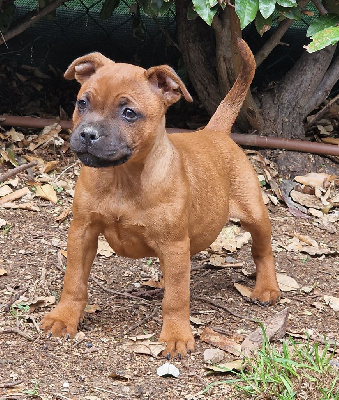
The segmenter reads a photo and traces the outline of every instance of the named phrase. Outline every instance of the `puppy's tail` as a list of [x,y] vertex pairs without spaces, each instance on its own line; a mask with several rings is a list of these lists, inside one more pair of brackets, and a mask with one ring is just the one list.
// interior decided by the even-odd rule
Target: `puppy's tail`
[[230,133],[231,128],[239,112],[244,101],[253,78],[255,73],[256,64],[255,63],[254,57],[250,49],[244,40],[238,38],[237,43],[242,59],[242,63],[241,70],[233,86],[224,99],[220,104],[207,125],[206,129],[222,132],[226,131]]

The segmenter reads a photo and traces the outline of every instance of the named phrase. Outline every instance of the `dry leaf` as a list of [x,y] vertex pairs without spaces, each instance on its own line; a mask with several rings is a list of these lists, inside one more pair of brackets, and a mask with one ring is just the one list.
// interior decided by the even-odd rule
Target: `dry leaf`
[[150,333],[152,334],[145,334],[143,335],[131,336],[127,338],[135,342],[139,340],[140,341],[144,341],[149,339],[153,337],[154,335],[154,333]]
[[290,195],[293,201],[299,204],[308,208],[322,209],[324,206],[322,202],[315,196],[307,194],[294,190],[290,191]]
[[0,269],[0,276],[2,276],[7,275],[7,271],[5,269],[1,268]]
[[7,225],[7,221],[1,218],[0,219],[0,228],[1,228]]
[[99,306],[95,304],[87,304],[85,308],[85,312],[90,314],[95,313],[98,311],[102,311],[101,310],[100,306]]
[[69,215],[71,210],[69,209],[71,208],[65,208],[67,209],[63,210],[61,214],[55,218],[55,221],[59,223],[59,224],[63,222],[68,216]]
[[[263,321],[263,325],[265,330],[266,336],[269,341],[281,339],[285,334],[289,311],[287,307],[285,309],[275,315],[264,322]],[[243,342],[241,346],[241,350],[244,355],[250,356],[252,352],[261,346],[264,340],[263,332],[261,327],[258,327],[256,330],[249,334]]]
[[211,244],[211,248],[213,252],[221,253],[224,249],[228,251],[234,252],[245,244],[250,240],[251,236],[249,232],[245,232],[239,227],[235,225],[231,225],[223,228],[215,241]]
[[129,381],[130,379],[130,377],[120,372],[112,372],[108,375],[109,377],[110,378],[111,378],[115,380],[125,381]]
[[235,360],[230,362],[216,365],[209,365],[205,367],[207,369],[216,372],[222,373],[226,373],[230,372],[234,370],[239,371],[241,371],[246,367],[246,363],[241,359],[237,360]]
[[291,277],[285,274],[279,273],[276,274],[278,283],[280,290],[285,292],[289,291],[298,290],[300,287],[298,283]]
[[12,188],[8,185],[4,185],[0,187],[0,197],[6,196],[7,195],[13,192]]
[[44,144],[45,144],[52,140],[53,138],[58,137],[58,135],[61,130],[61,126],[56,123],[55,124],[48,126],[47,126],[42,130],[41,134],[36,142],[30,144],[28,150],[32,151]]
[[31,312],[35,310],[36,308],[40,308],[49,306],[55,304],[56,299],[55,296],[41,296],[36,298],[35,298],[29,303],[25,303],[28,304],[30,306],[30,310]]
[[30,193],[28,187],[24,187],[24,188],[17,190],[5,196],[0,199],[0,204],[9,203],[22,197],[29,193]]
[[7,203],[1,204],[1,201],[0,204],[0,208],[19,209],[27,210],[32,211],[40,211],[40,209],[32,203],[31,202],[27,203],[16,204],[14,203]]
[[35,194],[38,197],[45,199],[54,203],[57,203],[57,195],[55,190],[52,185],[48,184],[44,184],[46,185],[38,186],[37,187]]
[[11,141],[14,142],[20,142],[24,139],[24,135],[20,132],[16,131],[13,127],[11,130],[7,132],[11,138]]
[[169,376],[178,377],[179,375],[179,370],[173,364],[165,363],[157,369],[157,374],[160,376]]
[[124,349],[139,354],[150,355],[148,356],[157,357],[166,347],[167,346],[163,343],[157,342],[152,342],[148,340],[146,340],[142,342],[139,341],[131,343],[123,346]]
[[232,354],[237,355],[239,355],[241,351],[241,345],[227,337],[226,335],[219,333],[208,327],[205,327],[203,331],[200,336],[200,339],[205,342],[213,345]]
[[331,180],[335,177],[324,173],[309,173],[303,176],[296,176],[294,179],[296,182],[309,186],[316,188],[325,188],[330,180]]
[[145,286],[154,288],[159,289],[157,288],[161,289],[165,287],[164,285],[164,281],[162,278],[160,281],[156,281],[150,280],[142,282],[142,285]]
[[326,295],[324,295],[324,299],[325,303],[331,307],[334,311],[339,311],[339,298],[337,297]]
[[43,170],[43,172],[47,174],[56,168],[59,163],[59,161],[55,160],[53,161],[47,162]]
[[114,250],[111,248],[107,242],[107,241],[99,239],[98,241],[98,245],[97,254],[102,255],[108,258],[114,254],[115,254]]
[[244,285],[238,283],[234,283],[234,286],[242,296],[250,298],[252,291],[253,290],[249,288]]

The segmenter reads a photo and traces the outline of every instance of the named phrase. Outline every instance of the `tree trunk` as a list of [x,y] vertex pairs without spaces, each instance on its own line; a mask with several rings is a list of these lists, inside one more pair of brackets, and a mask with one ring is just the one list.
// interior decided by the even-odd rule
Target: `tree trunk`
[[[305,136],[303,121],[311,110],[307,106],[314,96],[331,62],[335,50],[335,46],[330,46],[315,53],[308,53],[304,50],[303,54],[294,66],[274,89],[262,93],[257,96],[260,104],[261,114],[264,120],[264,125],[261,134],[279,136],[285,138],[303,139]],[[328,95],[328,92],[319,97],[319,103],[313,105],[316,106]]]
[[[268,91],[256,94],[255,101],[250,93],[247,97],[238,119],[236,128],[242,131],[253,129],[262,134],[291,138],[305,139],[305,133],[303,122],[307,115],[326,98],[339,77],[339,63],[338,59],[329,67],[334,54],[335,46],[330,46],[311,55],[305,51],[293,67],[276,87]],[[184,61],[191,81],[202,103],[209,114],[213,114],[225,94],[233,84],[238,68],[237,52],[235,45],[235,37],[242,35],[233,9],[229,6],[213,19],[212,29],[199,18],[187,21],[187,10],[192,0],[176,0],[176,14],[179,43]],[[276,36],[282,35],[287,28],[283,22]],[[278,37],[275,46],[279,43]]]
[[217,78],[215,74],[216,69],[215,60],[215,44],[213,35],[213,31],[209,28],[207,24],[199,18],[192,20],[187,20],[187,13],[191,0],[176,0],[176,18],[179,44],[187,71],[190,79],[203,105],[211,116],[223,98],[219,91]]

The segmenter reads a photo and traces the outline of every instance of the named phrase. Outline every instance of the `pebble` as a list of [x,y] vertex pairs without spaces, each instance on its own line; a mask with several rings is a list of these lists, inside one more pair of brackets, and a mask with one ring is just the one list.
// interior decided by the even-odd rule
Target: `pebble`
[[225,355],[225,353],[223,350],[210,348],[205,350],[203,355],[204,357],[204,361],[207,362],[211,363],[216,364],[220,362],[224,359]]

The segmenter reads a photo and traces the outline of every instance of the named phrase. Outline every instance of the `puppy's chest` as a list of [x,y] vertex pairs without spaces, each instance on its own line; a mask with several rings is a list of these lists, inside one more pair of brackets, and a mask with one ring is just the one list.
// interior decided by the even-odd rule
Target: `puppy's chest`
[[142,213],[132,207],[125,206],[119,207],[112,207],[104,213],[100,213],[99,217],[102,233],[110,245],[118,255],[133,258],[139,258],[149,256],[152,252],[149,246],[147,238],[147,222],[146,213]]

